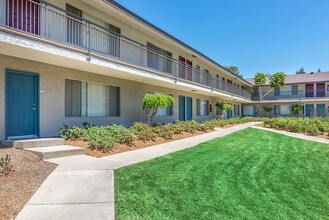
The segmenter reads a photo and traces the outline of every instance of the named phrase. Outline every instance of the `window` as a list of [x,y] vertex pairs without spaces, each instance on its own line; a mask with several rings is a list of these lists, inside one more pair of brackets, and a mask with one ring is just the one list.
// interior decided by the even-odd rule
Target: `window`
[[[102,34],[102,32],[101,31],[97,31],[97,29],[91,29],[92,38],[90,44],[92,50],[110,55],[118,57],[120,56],[120,40],[119,36],[121,32],[120,28],[117,27],[113,25],[107,23],[95,17],[84,12],[82,12],[82,17],[100,26],[108,29],[112,31],[111,34],[115,35],[118,37],[111,36],[113,35]],[[86,41],[83,43],[86,44]],[[83,45],[86,46],[88,45]]]
[[274,90],[275,95],[274,93],[275,96],[280,96],[280,87],[275,87]]
[[253,90],[253,95],[254,97],[258,97],[259,95],[259,91],[258,87],[254,87]]
[[292,85],[291,88],[292,89],[291,92],[292,95],[298,95],[298,85]]
[[240,114],[240,106],[236,104],[234,104],[234,114],[235,116],[239,116]]
[[[162,109],[158,109],[157,114],[156,112],[156,116],[172,116],[173,114],[173,103],[168,106]],[[149,91],[146,92],[150,94],[155,94],[155,92]],[[171,96],[173,95],[169,94],[167,94]]]
[[197,99],[197,115],[202,116],[209,115],[209,101],[207,100]]
[[65,117],[99,117],[120,116],[120,88],[118,87],[100,84],[94,83],[84,82],[73,80],[65,79]]
[[[172,53],[163,49],[160,48],[151,43],[147,42],[147,45],[150,49],[147,54],[147,63],[148,67],[149,67],[162,71],[170,73],[172,72],[172,63],[170,57],[172,57]],[[160,53],[161,55],[158,54]]]
[[[172,116],[173,114],[173,103],[170,104],[170,105],[162,109],[158,109],[157,114],[156,112],[156,116]],[[173,95],[168,94],[171,96]]]
[[277,115],[275,116],[280,115],[280,105],[274,105],[274,115]]

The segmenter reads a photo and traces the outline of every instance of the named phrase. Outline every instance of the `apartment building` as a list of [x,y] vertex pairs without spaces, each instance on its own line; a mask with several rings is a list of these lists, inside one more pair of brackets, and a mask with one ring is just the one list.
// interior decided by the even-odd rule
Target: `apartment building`
[[[247,104],[243,106],[243,116],[251,115],[255,115],[256,109],[255,103],[257,103],[261,96],[269,92],[261,102],[260,107],[258,112],[258,116],[266,116],[266,113],[261,109],[264,107],[269,107],[274,109],[269,115],[270,117],[289,116],[298,116],[313,117],[311,116],[323,117],[329,115],[329,72],[322,72],[318,73],[313,73],[290,75],[286,75],[286,83],[283,87],[271,89],[268,82],[265,86],[262,87],[254,86],[252,96],[253,104]],[[305,110],[298,113],[293,111],[289,108],[293,106],[303,106]],[[252,84],[254,84],[254,79],[245,79]]]
[[191,120],[202,121],[217,117],[218,113],[214,106],[216,102],[223,101],[234,104],[234,111],[228,112],[227,117],[238,117],[242,115],[242,104],[252,104],[251,94],[253,90],[252,83],[236,76],[211,59],[145,20],[112,0],[0,0],[0,139],[43,137],[57,136],[63,122],[69,126],[80,125],[84,122],[100,125],[116,123],[128,126],[137,121],[145,121],[140,101],[147,92],[155,92],[173,95],[175,104],[159,111],[153,123],[172,122],[178,120]]

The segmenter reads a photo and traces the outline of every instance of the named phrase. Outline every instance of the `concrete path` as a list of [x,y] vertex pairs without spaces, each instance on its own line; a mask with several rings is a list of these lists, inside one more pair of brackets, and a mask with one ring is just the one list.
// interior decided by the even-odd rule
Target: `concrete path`
[[311,136],[302,134],[296,133],[280,130],[279,130],[268,128],[257,126],[252,126],[252,128],[256,128],[257,129],[269,131],[281,134],[288,136],[297,138],[312,141],[322,143],[329,144],[329,139],[322,138],[316,137]]
[[170,142],[158,145],[136,150],[121,153],[101,158],[105,160],[111,161],[113,169],[116,169],[133,164],[149,160],[158,157],[171,153],[195,146],[203,142],[216,138],[225,136],[234,132],[240,130],[259,124],[259,122],[252,122],[232,127],[224,129],[221,128],[216,131],[197,136]]
[[113,155],[101,158],[96,158],[84,155],[65,157],[46,160],[59,165],[48,177],[29,201],[17,217],[16,220],[101,220],[114,219],[114,169],[126,166],[148,160],[181,150],[195,146],[201,143],[215,138],[224,136],[245,128],[253,126],[260,123],[249,123],[225,129],[216,129],[217,131],[193,137],[170,142],[154,146]]

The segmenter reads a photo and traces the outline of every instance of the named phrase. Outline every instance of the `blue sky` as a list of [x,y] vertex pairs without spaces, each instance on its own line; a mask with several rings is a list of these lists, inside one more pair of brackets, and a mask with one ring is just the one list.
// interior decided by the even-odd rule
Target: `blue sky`
[[238,67],[245,78],[251,77],[258,72],[270,73],[281,72],[288,74],[293,74],[303,65],[306,72],[316,72],[320,67],[322,71],[329,71],[329,0],[211,0],[205,1],[197,0],[118,0],[116,1],[152,23],[208,56],[222,65],[233,65]]

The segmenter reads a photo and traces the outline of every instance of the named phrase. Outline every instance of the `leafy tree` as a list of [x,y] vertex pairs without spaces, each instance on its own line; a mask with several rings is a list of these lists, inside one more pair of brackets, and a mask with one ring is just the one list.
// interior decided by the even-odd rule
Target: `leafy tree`
[[234,66],[226,66],[225,68],[236,75],[242,78],[244,76],[241,75],[239,70],[238,67]]
[[300,113],[298,112],[302,112],[304,109],[304,107],[302,106],[295,105],[290,107],[289,106],[290,111],[298,115]]
[[225,113],[226,112],[231,111],[233,109],[233,105],[229,104],[227,104],[222,101],[222,103],[218,103],[218,101],[215,106],[220,110],[221,110],[221,118],[224,119]]
[[[278,72],[272,75],[266,75],[263,73],[256,73],[254,80],[255,85],[259,87],[260,98],[257,104],[255,115],[256,113],[256,116],[259,110],[259,106],[262,100],[276,87],[283,87],[285,83],[286,79],[286,75],[282,72]],[[263,87],[266,83],[266,79],[268,78],[269,80],[269,84],[271,89],[268,91],[263,95],[262,92],[262,85]]]
[[168,106],[174,102],[174,98],[171,96],[158,93],[152,94],[148,93],[146,94],[145,94],[141,102],[141,107],[142,105],[143,110],[145,110],[145,117],[146,121],[152,121],[158,110],[158,109],[162,109]]
[[269,114],[273,109],[274,108],[269,107],[263,107],[263,109],[262,107],[263,111],[265,111],[267,115],[268,118]]
[[296,71],[296,74],[304,74],[307,72],[304,71],[304,67],[301,67],[300,69]]
[[321,69],[319,67],[318,72],[321,72]]

